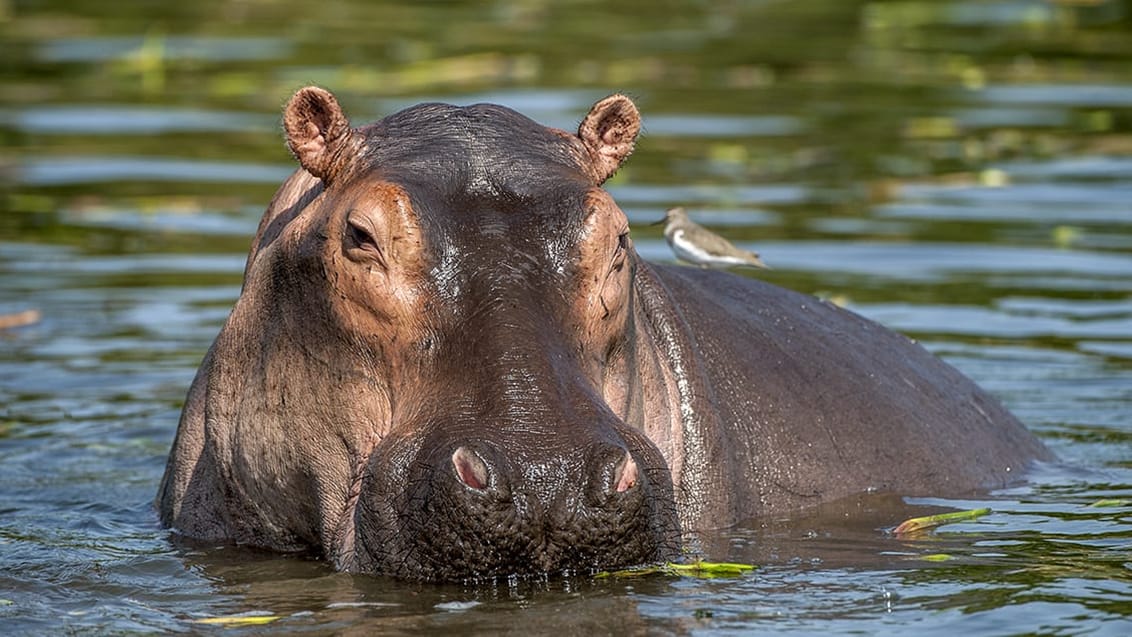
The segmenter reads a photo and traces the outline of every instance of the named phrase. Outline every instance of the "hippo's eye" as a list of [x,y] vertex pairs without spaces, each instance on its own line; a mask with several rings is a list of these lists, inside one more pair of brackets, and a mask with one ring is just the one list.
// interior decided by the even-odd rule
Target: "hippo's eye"
[[346,238],[349,251],[356,258],[373,258],[384,264],[384,257],[371,229],[363,216],[351,212],[347,219]]
[[350,234],[352,242],[356,247],[376,249],[376,242],[370,233],[366,229],[352,223],[350,225]]
[[629,234],[628,230],[627,230],[618,235],[618,250],[622,252],[627,251],[629,244]]
[[618,235],[617,240],[617,244],[612,263],[614,269],[618,269],[623,263],[629,247],[629,232],[626,230]]

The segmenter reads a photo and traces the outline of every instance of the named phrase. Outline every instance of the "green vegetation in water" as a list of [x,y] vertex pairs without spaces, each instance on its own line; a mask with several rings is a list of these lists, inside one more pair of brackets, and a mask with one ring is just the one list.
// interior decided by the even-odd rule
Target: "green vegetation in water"
[[1054,245],[1059,249],[1065,250],[1070,249],[1078,245],[1083,237],[1083,232],[1081,228],[1067,225],[1057,225],[1051,232],[1051,238]]
[[681,563],[667,562],[661,565],[645,566],[613,571],[605,571],[598,573],[595,577],[599,579],[613,577],[620,578],[645,576],[659,573],[664,575],[701,578],[735,577],[756,569],[754,565],[735,563],[721,563],[696,560],[690,563]]
[[1132,506],[1132,499],[1123,499],[1115,498],[1113,499],[1102,499],[1094,502],[1087,506],[1091,508],[1108,508]]
[[194,624],[219,625],[229,627],[234,627],[264,625],[275,621],[281,618],[279,615],[236,615],[232,616],[224,616],[200,618],[192,620]]
[[991,513],[991,508],[980,508],[975,509],[907,519],[891,531],[896,535],[905,535],[917,533],[925,530],[952,523],[973,520]]

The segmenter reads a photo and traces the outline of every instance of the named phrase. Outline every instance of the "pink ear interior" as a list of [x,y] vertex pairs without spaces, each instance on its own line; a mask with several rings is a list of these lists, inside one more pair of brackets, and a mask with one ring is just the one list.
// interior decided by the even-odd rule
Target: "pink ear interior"
[[591,172],[598,184],[608,179],[631,153],[641,125],[640,114],[634,103],[627,96],[616,94],[597,102],[580,125],[578,135],[589,151],[592,163]]
[[344,146],[349,144],[354,134],[345,115],[333,94],[319,87],[307,87],[296,91],[284,109],[283,124],[289,148],[304,169],[329,184],[339,172],[348,153],[343,153]]

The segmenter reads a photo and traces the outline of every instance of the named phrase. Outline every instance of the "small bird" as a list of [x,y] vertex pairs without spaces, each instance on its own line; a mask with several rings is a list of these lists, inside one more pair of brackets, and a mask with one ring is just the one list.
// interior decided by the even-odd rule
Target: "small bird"
[[666,211],[664,218],[652,225],[665,224],[664,233],[667,242],[678,259],[704,268],[752,267],[769,268],[761,260],[757,254],[736,247],[731,242],[690,220],[682,207],[675,207]]

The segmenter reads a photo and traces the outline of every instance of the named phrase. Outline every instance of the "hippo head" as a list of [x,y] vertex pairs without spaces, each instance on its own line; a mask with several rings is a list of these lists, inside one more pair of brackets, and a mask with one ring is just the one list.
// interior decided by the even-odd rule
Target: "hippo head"
[[679,547],[679,529],[669,468],[630,406],[637,388],[631,364],[635,346],[633,277],[638,264],[625,215],[600,186],[630,153],[641,124],[631,100],[616,94],[597,103],[574,134],[544,127],[503,106],[426,104],[409,108],[368,126],[352,128],[334,97],[320,88],[304,88],[291,99],[283,114],[287,142],[303,168],[281,188],[263,220],[248,260],[244,290],[211,355],[207,422],[226,425],[218,452],[232,490],[255,505],[242,524],[259,544],[316,545],[342,569],[424,579],[459,579],[591,570],[668,559]]

